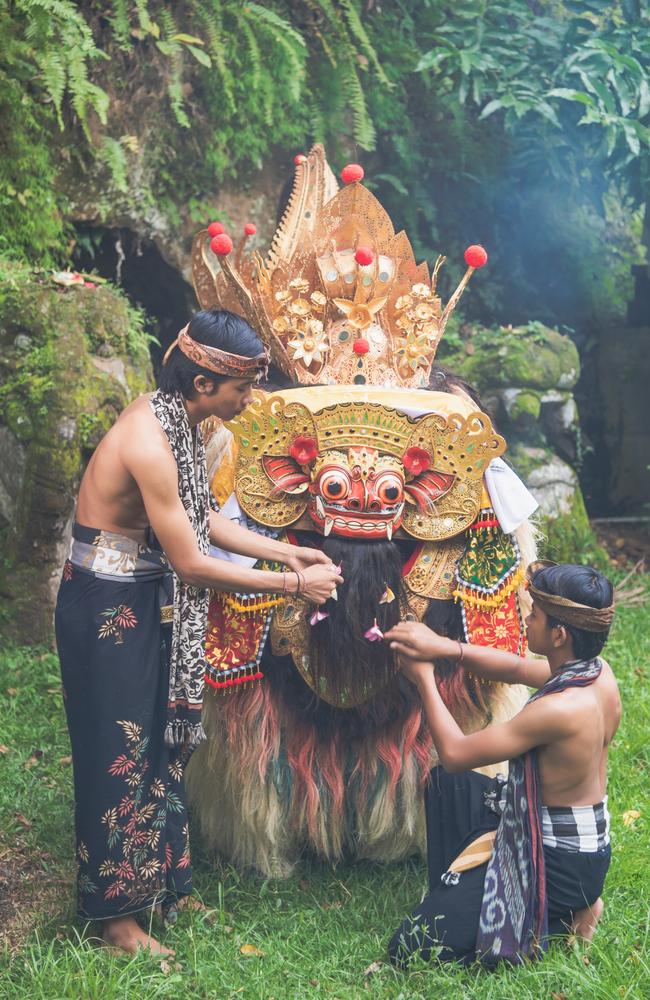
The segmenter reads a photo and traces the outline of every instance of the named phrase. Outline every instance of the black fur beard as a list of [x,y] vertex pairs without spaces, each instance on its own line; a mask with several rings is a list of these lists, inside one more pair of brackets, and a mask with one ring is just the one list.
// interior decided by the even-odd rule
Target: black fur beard
[[[338,587],[338,600],[329,599],[324,606],[329,617],[312,627],[311,671],[316,692],[321,691],[327,699],[343,706],[371,698],[391,680],[397,668],[395,655],[387,643],[380,641],[371,642],[363,636],[376,622],[383,633],[398,622],[408,608],[407,594],[402,582],[403,556],[396,542],[379,540],[361,541],[331,537],[324,540],[323,549],[335,565],[341,565],[344,583]],[[396,596],[391,603],[379,603],[387,588]]]

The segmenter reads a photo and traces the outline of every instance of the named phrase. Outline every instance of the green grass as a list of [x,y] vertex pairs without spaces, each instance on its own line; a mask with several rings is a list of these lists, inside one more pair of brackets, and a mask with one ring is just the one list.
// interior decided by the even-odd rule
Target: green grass
[[[73,879],[72,779],[56,657],[48,652],[19,649],[0,655],[1,738],[8,751],[0,753],[0,873],[11,855],[27,866],[15,890],[20,901],[19,928],[30,926],[26,938],[0,957],[0,997],[15,1000],[116,1000],[128,997],[206,1000],[240,997],[263,1000],[291,998],[443,998],[447,1000],[550,1000],[562,996],[569,1000],[641,1000],[650,997],[649,905],[650,901],[649,810],[648,788],[650,712],[649,675],[650,613],[647,608],[621,608],[606,653],[619,678],[624,706],[623,722],[611,753],[609,794],[613,825],[613,859],[605,893],[606,911],[592,948],[555,946],[540,965],[488,974],[483,971],[421,966],[401,975],[384,963],[370,976],[364,973],[373,962],[384,962],[387,939],[410,907],[419,899],[426,871],[419,860],[397,865],[366,864],[336,867],[305,861],[289,881],[269,882],[206,857],[195,839],[194,858],[197,888],[204,901],[215,910],[212,924],[199,914],[183,914],[175,928],[165,934],[165,942],[176,949],[176,960],[166,972],[143,955],[128,959],[94,946],[88,932],[73,920]],[[253,945],[265,954],[247,958],[239,951],[243,944]],[[627,827],[622,820],[626,810],[638,810],[641,816]]]

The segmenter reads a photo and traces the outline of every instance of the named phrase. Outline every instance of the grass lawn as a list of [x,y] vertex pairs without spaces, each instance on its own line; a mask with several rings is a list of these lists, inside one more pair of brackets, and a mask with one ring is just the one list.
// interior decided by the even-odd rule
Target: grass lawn
[[94,946],[92,931],[75,922],[73,914],[73,876],[72,777],[56,657],[49,652],[22,648],[0,654],[0,932],[6,935],[5,951],[0,953],[0,998],[39,1000],[115,1000],[130,997],[202,1000],[242,997],[262,1000],[311,997],[352,998],[360,997],[501,1000],[647,1000],[650,996],[649,906],[650,900],[649,804],[650,658],[650,611],[647,607],[621,607],[606,654],[619,678],[624,706],[623,722],[611,754],[609,802],[613,826],[613,859],[605,894],[605,914],[589,953],[578,945],[554,947],[541,965],[492,973],[421,966],[401,975],[384,963],[387,938],[419,896],[425,880],[425,867],[419,860],[395,865],[332,866],[305,861],[289,881],[267,882],[204,856],[199,842],[193,843],[196,884],[202,899],[215,911],[211,919],[186,912],[164,940],[176,950],[176,960],[164,967],[142,955],[130,959]]

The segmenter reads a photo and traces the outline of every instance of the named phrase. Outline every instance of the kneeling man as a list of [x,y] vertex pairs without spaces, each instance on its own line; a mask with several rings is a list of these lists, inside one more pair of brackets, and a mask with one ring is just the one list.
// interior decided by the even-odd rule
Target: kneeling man
[[[603,908],[601,893],[610,860],[609,823],[606,790],[608,748],[620,723],[621,707],[617,684],[609,665],[600,657],[613,617],[613,590],[609,580],[592,568],[539,561],[528,568],[529,591],[534,603],[526,622],[529,649],[546,659],[521,658],[495,649],[465,644],[437,635],[420,623],[401,622],[385,636],[402,658],[404,672],[418,688],[441,765],[433,769],[426,795],[429,891],[412,915],[407,917],[391,940],[389,950],[392,963],[405,967],[412,955],[467,964],[477,960],[489,966],[503,959],[516,964],[540,956],[548,945],[548,936],[573,932],[589,940]],[[519,714],[511,720],[465,736],[445,706],[437,689],[433,661],[452,657],[477,676],[492,682],[522,684],[537,689]],[[490,779],[470,769],[509,759],[509,778]]]

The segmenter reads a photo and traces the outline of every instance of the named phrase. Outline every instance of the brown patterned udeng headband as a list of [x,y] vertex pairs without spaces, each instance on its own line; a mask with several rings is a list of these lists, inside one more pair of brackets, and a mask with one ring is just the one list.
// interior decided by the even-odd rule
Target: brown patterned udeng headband
[[259,379],[266,376],[268,365],[268,352],[265,351],[254,357],[241,356],[236,354],[223,351],[217,348],[202,344],[194,340],[188,333],[189,323],[179,333],[177,338],[168,348],[163,359],[163,366],[167,361],[172,349],[177,346],[187,357],[198,365],[218,374],[234,378],[248,378],[255,377]]
[[592,632],[605,632],[610,628],[614,615],[614,605],[600,609],[578,603],[565,598],[542,591],[533,584],[532,579],[539,570],[558,565],[550,560],[539,560],[527,566],[527,589],[536,604],[544,613],[562,623]]

